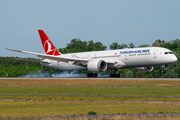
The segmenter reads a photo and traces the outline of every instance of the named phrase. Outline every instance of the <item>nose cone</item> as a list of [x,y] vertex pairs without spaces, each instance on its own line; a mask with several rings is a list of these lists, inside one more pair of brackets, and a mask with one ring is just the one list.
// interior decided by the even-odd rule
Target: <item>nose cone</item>
[[171,59],[172,62],[176,62],[177,60],[177,58],[174,54]]

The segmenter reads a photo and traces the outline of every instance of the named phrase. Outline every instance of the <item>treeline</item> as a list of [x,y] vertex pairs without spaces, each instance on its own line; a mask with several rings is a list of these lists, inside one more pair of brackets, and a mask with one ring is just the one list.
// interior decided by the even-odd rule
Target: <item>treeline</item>
[[[153,43],[151,44],[153,45],[143,44],[136,47],[148,47],[152,46],[157,47],[163,47],[172,50],[174,54],[178,57],[178,61],[175,63],[170,65],[166,68],[165,68],[167,71],[167,73],[162,73],[162,67],[160,66],[156,66],[152,72],[148,73],[144,73],[136,72],[133,68],[125,69],[118,70],[116,73],[119,74],[121,74],[121,77],[134,78],[143,78],[141,77],[149,78],[160,77],[167,78],[165,77],[175,78],[180,77],[180,64],[179,60],[180,52],[180,39],[173,40],[166,42],[163,40],[158,39]],[[95,42],[95,44],[92,40],[87,42],[86,41],[82,41],[79,39],[72,39],[70,43],[64,48],[60,48],[59,51],[62,53],[67,53],[82,52],[91,51],[104,50],[108,48],[101,43],[99,42]],[[114,42],[109,46],[111,50],[115,49],[132,48],[136,48],[135,47],[133,43],[127,44],[118,44],[117,42]],[[109,74],[115,72],[112,70],[107,70],[107,71],[100,73],[103,74]]]
[[[58,71],[50,68],[47,68],[43,66],[40,65],[38,61],[39,61],[39,59],[27,58],[10,57],[0,57],[0,77],[21,77],[27,75],[27,74],[36,73],[38,72],[43,73],[47,71],[51,74],[56,72]],[[34,62],[35,61],[37,62]]]
[[[142,47],[153,46],[163,47],[172,50],[177,57],[178,57],[178,61],[175,63],[170,65],[166,68],[167,72],[168,73],[163,74],[161,73],[162,69],[162,67],[161,66],[155,67],[153,71],[149,73],[142,73],[136,72],[133,68],[125,69],[118,70],[116,73],[121,75],[121,77],[128,77],[126,78],[132,77],[136,77],[134,78],[141,77],[139,78],[146,77],[150,78],[155,77],[170,77],[175,78],[180,77],[180,64],[179,60],[180,52],[180,41],[179,39],[173,40],[166,42],[163,40],[159,40],[161,39],[155,41],[152,45],[145,44],[136,47]],[[13,57],[0,57],[0,77],[14,77],[23,76],[27,74],[40,72],[42,73],[47,71],[51,74],[59,72],[58,70],[50,69],[52,68],[47,68],[42,66],[37,62],[33,62],[30,60],[34,60],[38,61],[38,59],[28,58],[23,58]],[[93,42],[93,40],[87,41],[83,41],[79,39],[72,39],[69,44],[67,44],[65,48],[59,48],[58,51],[64,54],[67,53],[85,52],[89,51],[93,51],[106,50],[107,46],[104,45],[100,42]],[[111,49],[133,48],[135,48],[135,47],[133,43],[127,44],[118,44],[117,42],[113,42],[109,47]],[[112,70],[107,70],[107,71],[100,73],[103,74],[109,74],[115,72]],[[87,73],[87,70],[86,72],[83,73]]]
[[80,39],[72,39],[70,43],[66,45],[66,48],[61,48],[57,49],[62,53],[64,54],[67,53],[71,53],[82,52],[93,51],[106,50],[107,47],[100,42],[95,42],[94,44],[93,40],[87,41],[89,42],[85,41],[81,41]]

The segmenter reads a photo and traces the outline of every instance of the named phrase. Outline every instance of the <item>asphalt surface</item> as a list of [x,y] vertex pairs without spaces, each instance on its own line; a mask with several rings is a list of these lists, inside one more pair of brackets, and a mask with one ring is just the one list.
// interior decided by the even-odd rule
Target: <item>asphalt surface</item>
[[160,114],[131,114],[117,115],[98,115],[84,116],[64,116],[54,117],[50,117],[54,119],[54,118],[63,119],[63,118],[70,119],[70,118],[73,119],[71,118],[77,119],[81,119],[86,118],[90,119],[91,118],[104,118],[104,119],[117,117],[121,117],[122,120],[124,116],[125,117],[137,117],[141,120],[141,117],[143,119],[145,117],[149,118],[150,117],[156,117],[157,119],[158,120],[158,117],[168,117],[166,116],[171,117],[172,117],[172,120],[174,119],[175,120],[174,117],[179,117],[180,115],[179,113],[162,114],[158,113]]
[[[162,120],[166,120],[168,117],[168,120],[171,118],[172,120],[176,120],[176,117],[180,117],[180,114],[178,113],[168,113],[162,114],[164,113],[160,114],[162,113],[153,114],[153,113],[151,114],[127,114],[111,115],[82,115],[66,116],[59,116],[43,117],[22,117],[24,116],[20,117],[17,117],[17,119],[21,119],[20,118],[23,120],[28,118],[34,120],[34,119],[38,120],[49,119],[47,118],[54,119],[80,119],[78,120],[85,119],[89,119],[93,118],[100,119],[112,119],[118,117],[120,117],[121,120],[125,119],[124,118],[124,117],[128,117],[132,120],[134,119],[130,117],[136,117],[136,119],[140,120],[151,119],[153,116],[153,120],[156,120],[154,119],[158,120],[158,118]],[[16,117],[12,117],[15,119],[16,119]]]
[[97,95],[70,95],[56,94],[0,94],[0,96],[60,96],[75,97],[120,97],[125,98],[129,97],[134,98],[180,98],[179,96],[132,96],[118,95],[99,95],[101,94]]
[[180,81],[180,78],[108,78],[110,77],[104,78],[105,77],[101,78],[89,78],[83,77],[79,78],[67,77],[69,78],[65,77],[64,78],[62,77],[41,77],[37,78],[33,77],[0,77],[0,81],[2,79],[10,79],[19,80],[17,79],[24,80],[39,80],[37,79],[44,80],[50,79],[55,80],[175,80]]

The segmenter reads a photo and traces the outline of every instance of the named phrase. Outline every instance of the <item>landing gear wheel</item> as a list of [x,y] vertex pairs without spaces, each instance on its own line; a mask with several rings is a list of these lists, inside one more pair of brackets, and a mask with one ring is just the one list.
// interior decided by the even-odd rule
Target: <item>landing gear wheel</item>
[[95,74],[91,73],[91,77],[94,77],[94,75]]
[[110,77],[114,77],[114,76],[111,72]]
[[90,73],[87,73],[87,76],[88,78],[92,76],[91,75]]
[[117,74],[117,77],[120,77],[120,74]]
[[166,73],[166,70],[162,70],[162,73]]
[[94,73],[94,74],[95,79],[98,75],[97,73]]
[[112,77],[116,78],[120,77],[120,74],[112,74],[111,72],[110,77]]
[[88,78],[93,77],[91,78],[95,77],[98,77],[98,74],[96,73],[87,73],[87,76]]

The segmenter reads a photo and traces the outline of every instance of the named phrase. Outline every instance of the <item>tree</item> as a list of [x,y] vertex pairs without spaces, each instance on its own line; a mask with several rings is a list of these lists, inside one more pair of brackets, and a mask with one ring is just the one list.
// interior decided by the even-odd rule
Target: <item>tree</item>
[[175,51],[176,51],[177,47],[178,49],[178,44],[174,42],[173,43],[167,42],[169,43],[165,43],[159,46],[162,47]]
[[[74,52],[80,52],[87,51],[87,42],[86,41],[82,41],[79,39],[72,39],[70,43],[68,44],[67,45],[66,50],[69,50],[71,52],[69,53]],[[62,50],[62,49],[61,48],[61,50]]]
[[133,72],[129,70],[128,70],[125,75],[125,78],[134,78]]
[[93,51],[94,45],[94,44],[93,40],[89,40],[91,41],[88,41],[87,48],[88,51]]
[[120,45],[116,42],[113,42],[110,46],[111,51],[112,50],[116,49],[120,49]]
[[177,63],[170,64],[167,68],[165,68],[167,72],[164,74],[163,73],[161,77],[166,78],[176,78],[180,77],[180,66],[179,62],[175,62]]
[[151,47],[147,44],[143,44],[139,46],[137,47]]
[[128,48],[128,45],[123,43],[122,45],[121,43],[121,45],[116,42],[114,42],[110,45],[110,49],[113,49],[111,50],[115,49],[119,49]]
[[94,44],[93,40],[87,41],[89,42],[85,41],[81,41],[80,39],[72,39],[70,43],[68,44],[67,45],[65,48],[61,48],[57,49],[60,50],[58,51],[64,54],[67,53],[72,53],[81,52],[94,51],[105,50],[107,47],[100,42],[95,42]]
[[135,48],[135,47],[133,43],[130,43],[129,46],[129,48]]
[[164,39],[162,42],[160,39],[156,40],[152,45],[153,46],[157,46],[157,47],[164,44],[165,43]]
[[120,49],[127,48],[128,48],[127,44],[124,44],[124,43],[120,45]]
[[100,42],[96,42],[94,43],[94,47],[93,51],[105,50],[107,47],[105,46]]

